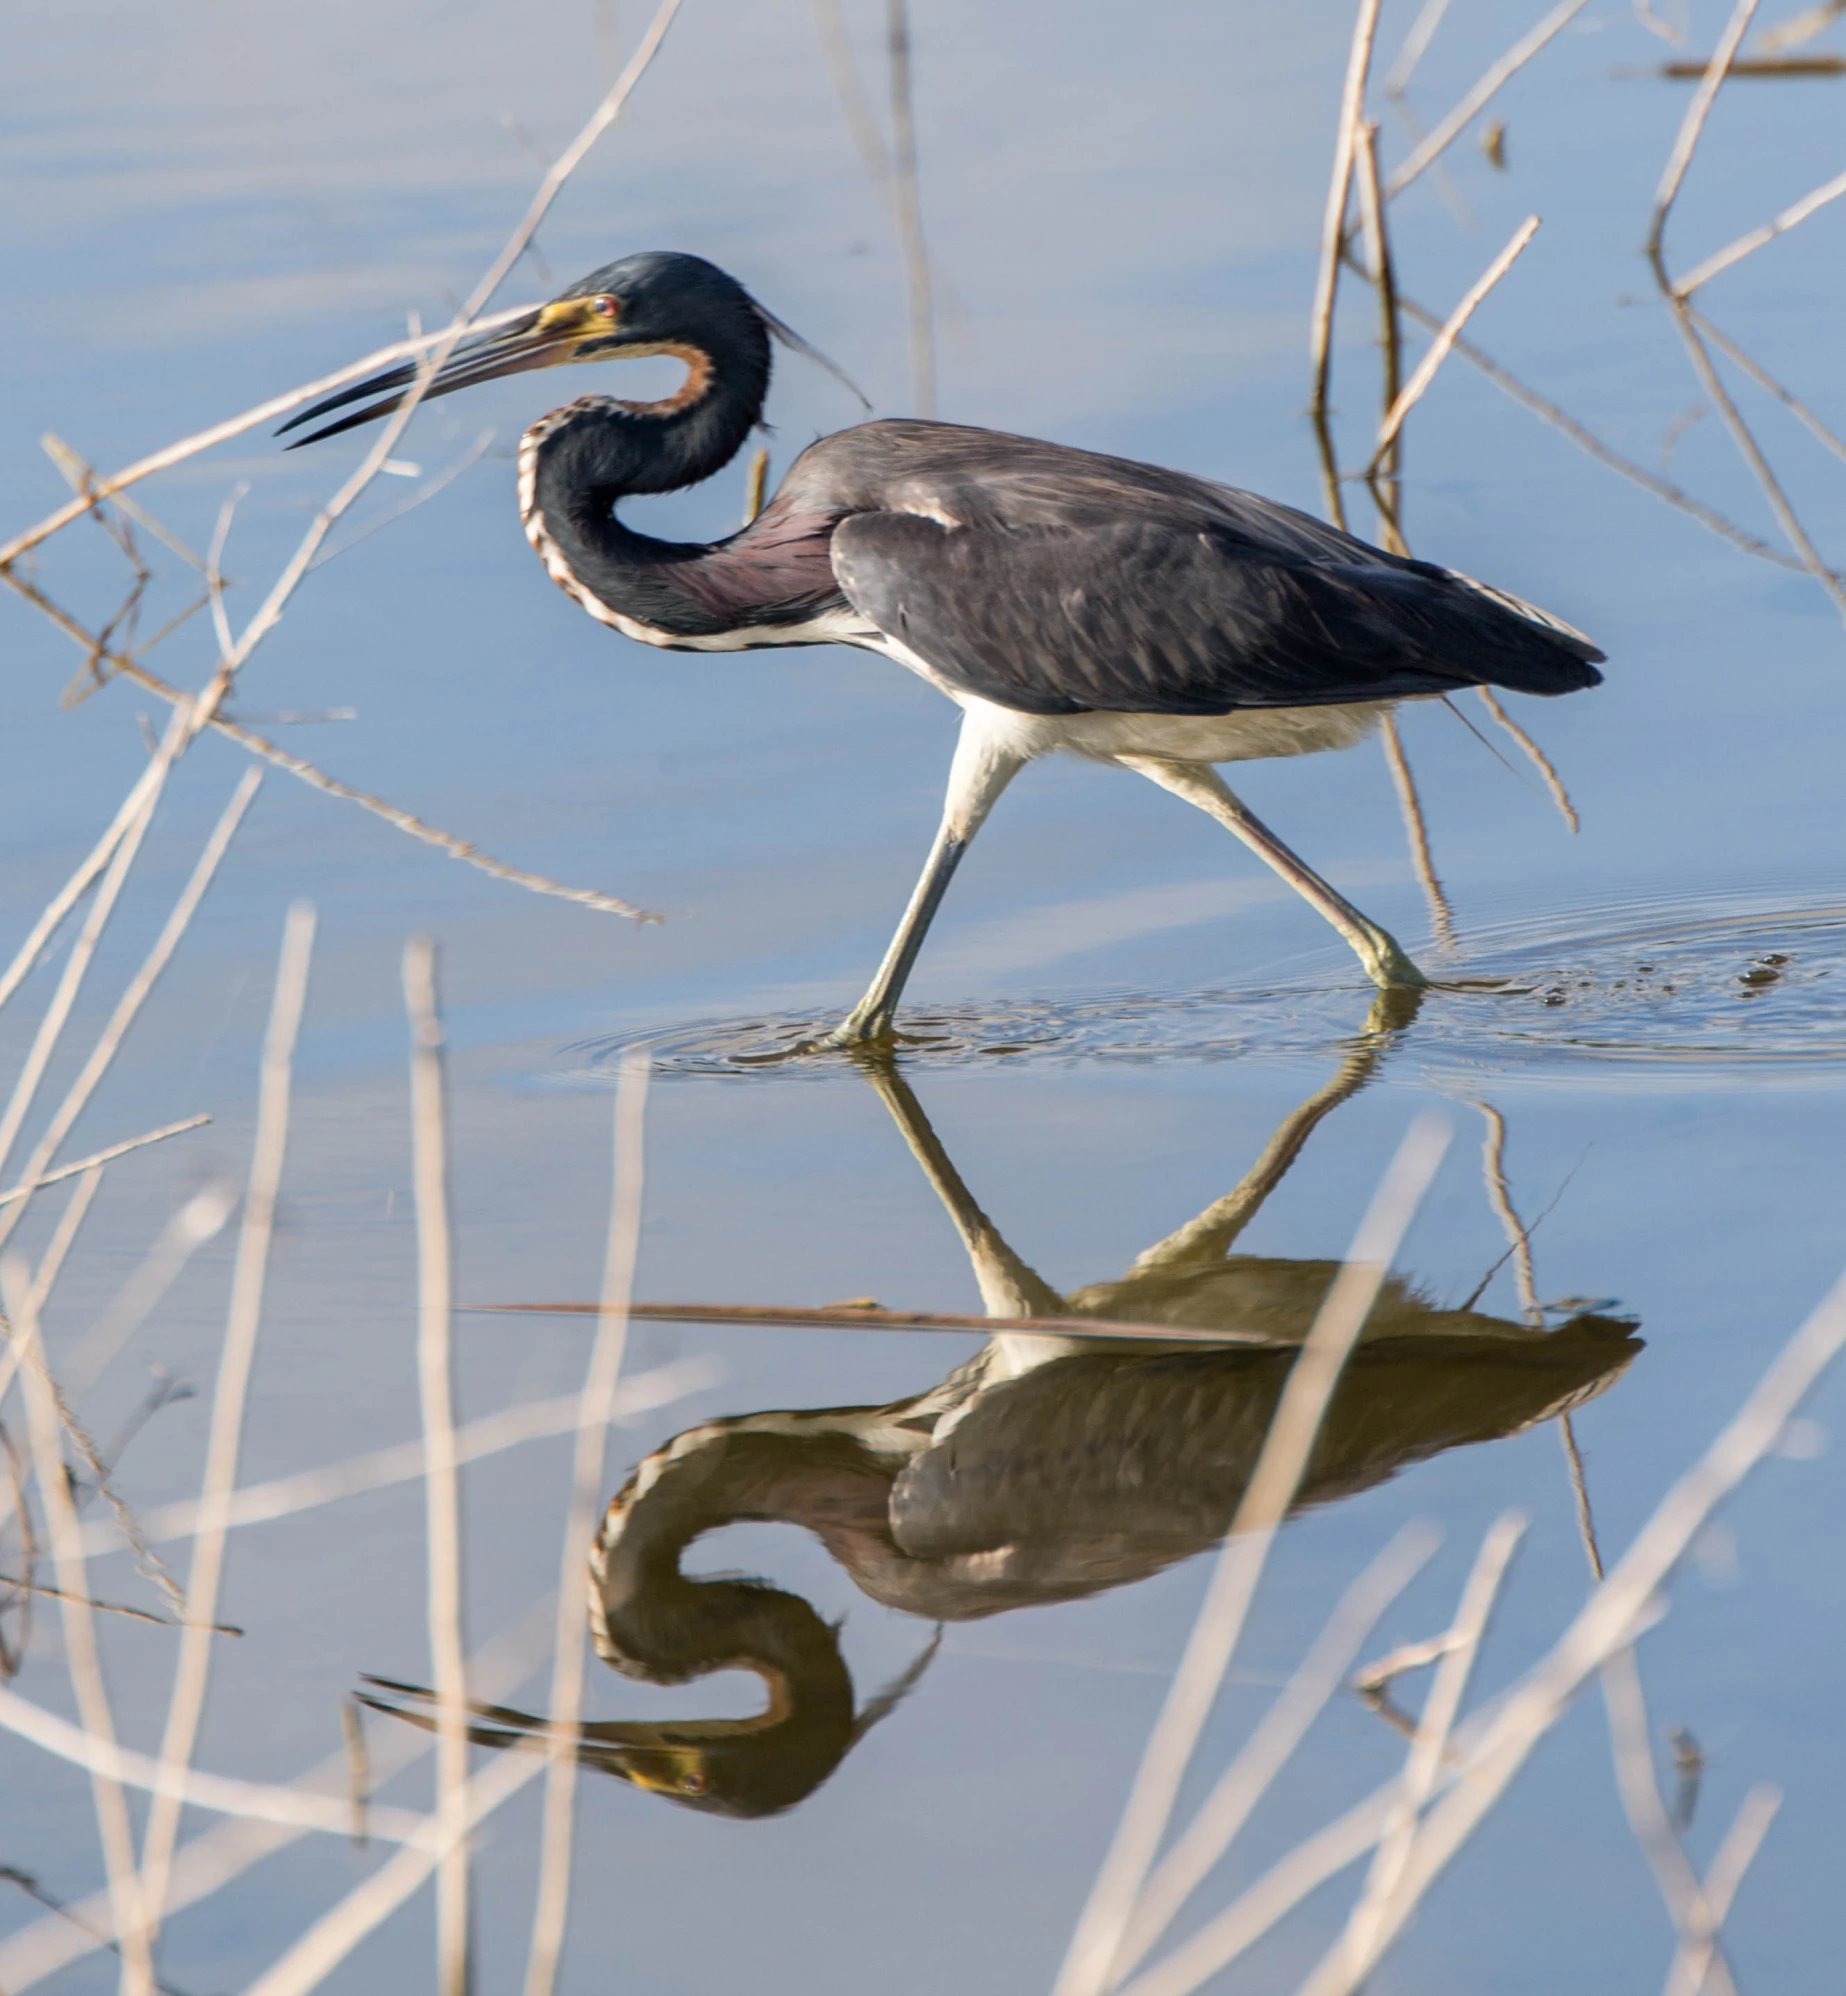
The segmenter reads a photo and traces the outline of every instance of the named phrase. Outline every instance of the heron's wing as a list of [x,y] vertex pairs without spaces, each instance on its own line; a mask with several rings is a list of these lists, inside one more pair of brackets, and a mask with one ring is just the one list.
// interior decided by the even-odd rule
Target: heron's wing
[[1599,652],[1580,634],[1532,607],[1429,564],[1366,558],[1369,551],[1340,537],[1347,559],[1311,558],[1249,537],[1228,523],[1150,512],[1140,518],[959,525],[911,512],[860,512],[841,522],[832,539],[832,566],[849,601],[959,690],[1016,710],[1044,714],[1104,711],[1215,715],[1246,707],[1297,707],[1433,694],[1483,682],[1548,695],[1594,685]]

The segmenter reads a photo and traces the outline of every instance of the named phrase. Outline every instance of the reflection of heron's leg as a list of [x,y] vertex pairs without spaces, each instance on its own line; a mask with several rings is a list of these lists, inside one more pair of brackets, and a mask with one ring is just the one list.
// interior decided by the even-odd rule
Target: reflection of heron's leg
[[976,712],[971,710],[964,719],[948,782],[941,825],[922,874],[891,943],[865,995],[846,1020],[827,1037],[836,1045],[855,1046],[890,1041],[893,1015],[933,919],[962,856],[990,808],[1026,760],[992,737]]
[[1114,759],[1211,815],[1235,834],[1312,905],[1349,942],[1373,982],[1383,988],[1424,988],[1428,981],[1393,937],[1332,888],[1249,811],[1209,765],[1134,754],[1117,754]]
[[1140,1255],[1132,1266],[1135,1273],[1222,1258],[1296,1160],[1310,1135],[1325,1116],[1360,1090],[1374,1077],[1383,1058],[1384,1047],[1370,1040],[1349,1052],[1332,1078],[1288,1116],[1275,1131],[1261,1155],[1231,1191],[1172,1234]]
[[986,1310],[993,1316],[1044,1316],[1065,1314],[1065,1300],[1013,1252],[979,1206],[954,1167],[912,1090],[888,1060],[866,1059],[865,1070],[959,1232],[971,1262]]

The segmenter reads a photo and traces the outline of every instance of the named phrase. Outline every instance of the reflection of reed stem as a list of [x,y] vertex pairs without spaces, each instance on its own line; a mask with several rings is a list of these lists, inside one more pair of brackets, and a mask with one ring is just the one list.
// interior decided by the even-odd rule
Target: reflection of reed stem
[[1483,685],[1475,689],[1491,717],[1521,748],[1538,771],[1554,804],[1573,833],[1580,829],[1579,817],[1563,781],[1542,749],[1508,714],[1491,687]]
[[1404,750],[1395,714],[1387,712],[1380,723],[1380,738],[1404,822],[1414,866],[1429,907],[1433,933],[1440,947],[1453,950],[1457,941],[1452,910],[1436,870],[1418,790]]

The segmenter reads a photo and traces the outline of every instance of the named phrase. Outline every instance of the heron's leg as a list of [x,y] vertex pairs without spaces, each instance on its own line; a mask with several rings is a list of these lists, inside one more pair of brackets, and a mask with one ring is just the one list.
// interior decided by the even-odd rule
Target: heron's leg
[[963,854],[996,799],[1027,759],[995,739],[978,709],[966,713],[951,769],[941,825],[922,873],[894,937],[867,992],[846,1020],[828,1036],[833,1044],[850,1045],[890,1039],[893,1015],[930,925]]
[[1423,989],[1427,978],[1388,932],[1365,916],[1303,862],[1245,807],[1210,765],[1119,753],[1114,759],[1210,814],[1234,833],[1330,922],[1353,948],[1371,980],[1382,988]]

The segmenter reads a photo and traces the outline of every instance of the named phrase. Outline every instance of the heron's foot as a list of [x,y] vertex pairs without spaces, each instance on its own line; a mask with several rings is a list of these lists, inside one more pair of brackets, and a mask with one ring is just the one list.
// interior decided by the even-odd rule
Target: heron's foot
[[1400,991],[1421,993],[1430,988],[1430,980],[1389,933],[1381,929],[1370,928],[1362,943],[1355,944],[1367,974],[1382,992]]
[[882,1007],[859,1007],[818,1043],[822,1046],[861,1052],[885,1052],[894,1047],[897,1038],[892,1010]]

